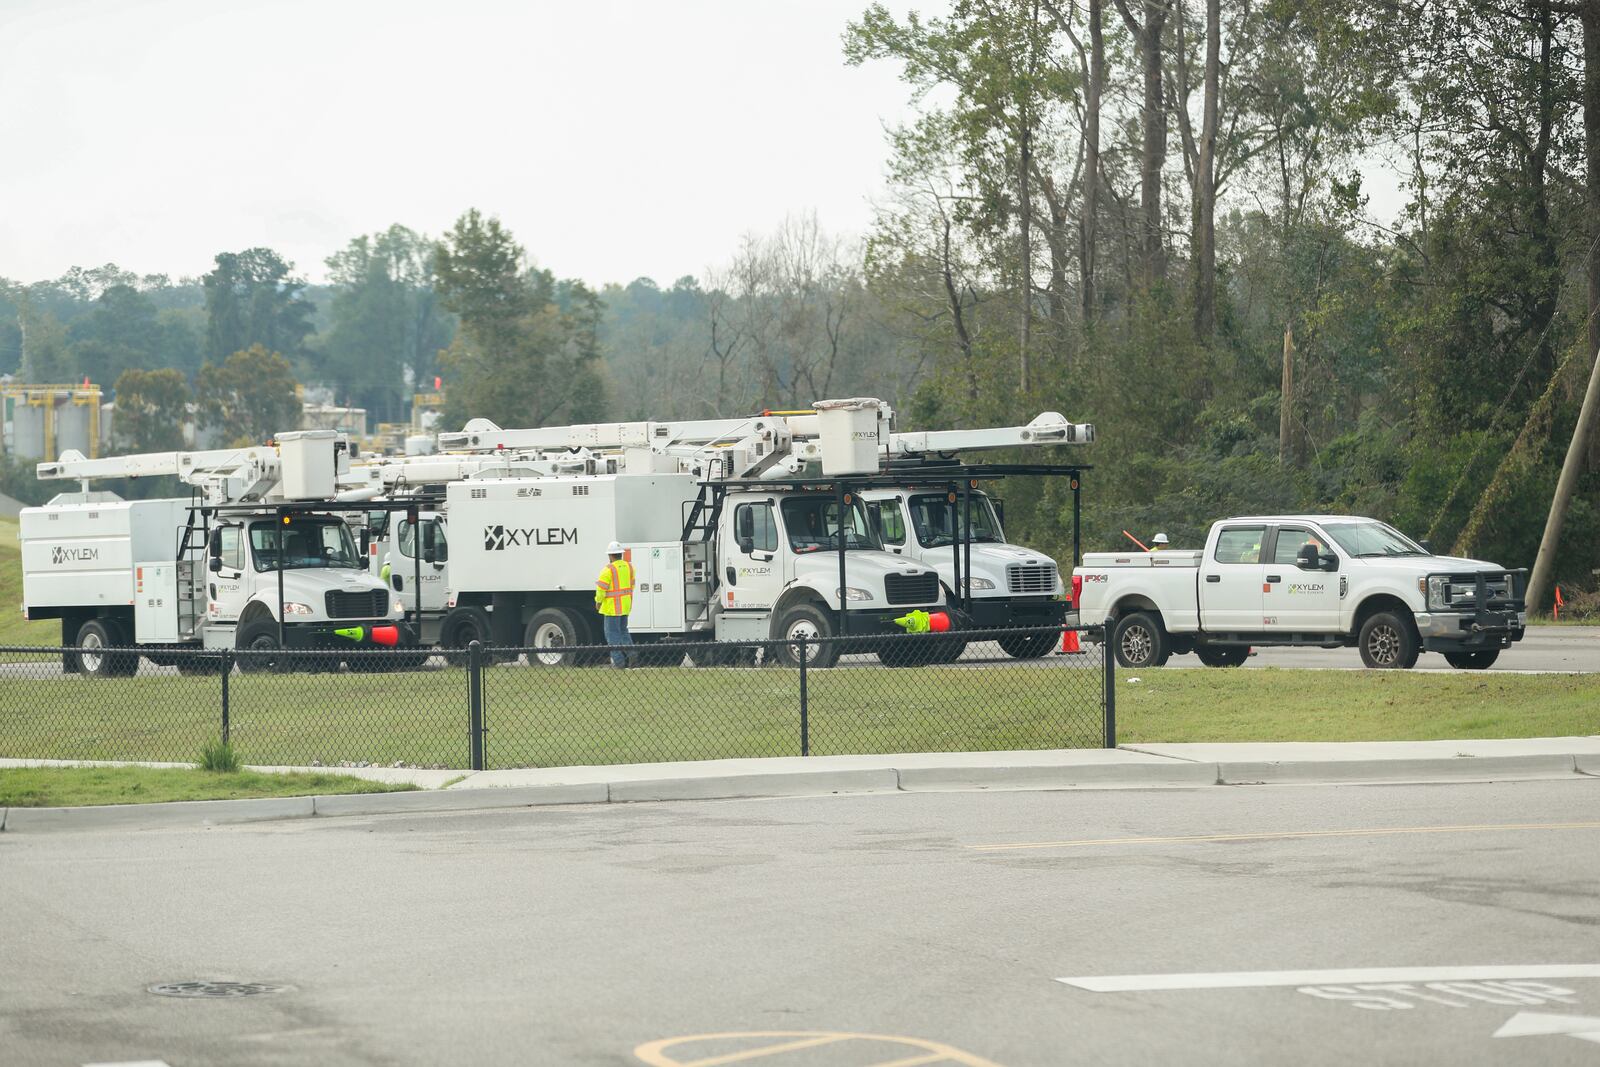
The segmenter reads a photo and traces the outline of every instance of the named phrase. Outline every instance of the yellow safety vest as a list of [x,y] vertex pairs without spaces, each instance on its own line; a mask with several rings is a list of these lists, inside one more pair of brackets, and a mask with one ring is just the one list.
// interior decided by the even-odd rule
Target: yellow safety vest
[[626,616],[630,614],[634,583],[634,576],[631,563],[624,559],[610,561],[600,574],[596,584],[595,603],[600,614],[608,616]]

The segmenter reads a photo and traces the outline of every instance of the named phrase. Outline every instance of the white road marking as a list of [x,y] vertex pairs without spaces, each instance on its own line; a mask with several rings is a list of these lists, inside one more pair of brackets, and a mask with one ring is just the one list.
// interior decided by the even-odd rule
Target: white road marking
[[1492,1035],[1497,1038],[1514,1037],[1564,1035],[1600,1044],[1600,1017],[1573,1016],[1530,1012],[1518,1012]]
[[82,1067],[170,1067],[165,1061],[155,1060],[101,1062],[85,1064]]
[[1600,978],[1600,964],[1564,964],[1560,965],[1527,965],[1381,968],[1102,976],[1060,977],[1056,981],[1093,992],[1121,992],[1297,986],[1347,985],[1361,983],[1415,983],[1504,979]]

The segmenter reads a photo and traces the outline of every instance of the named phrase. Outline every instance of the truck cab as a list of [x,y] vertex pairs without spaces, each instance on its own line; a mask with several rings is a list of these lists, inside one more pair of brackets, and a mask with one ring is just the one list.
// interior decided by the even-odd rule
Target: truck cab
[[279,648],[279,596],[282,600],[282,645],[349,647],[349,639],[334,632],[354,626],[399,623],[402,613],[400,606],[380,581],[370,574],[348,524],[337,515],[259,512],[220,514],[207,540],[203,644],[207,647],[232,647],[264,653]]
[[[790,640],[901,633],[892,620],[914,609],[938,607],[944,600],[936,570],[885,550],[862,498],[850,495],[842,507],[834,493],[793,491],[751,492],[729,492],[723,504],[725,519],[718,537],[719,577],[722,595],[718,602],[717,636],[750,640]],[[840,647],[834,642],[816,650],[822,666],[836,661]],[[840,588],[840,543],[844,552],[845,586]]]
[[1387,524],[1370,518],[1329,515],[1240,516],[1213,524],[1203,550],[1086,554],[1081,568],[1083,617],[1114,619],[1112,641],[1124,666],[1159,666],[1171,655],[1194,651],[1206,665],[1231,666],[1242,663],[1250,646],[1357,647],[1367,667],[1404,669],[1413,666],[1422,652],[1439,652],[1457,669],[1484,669],[1525,633],[1524,573],[1483,561],[1440,556]]
[[432,646],[439,642],[443,617],[447,611],[449,548],[443,511],[423,510],[414,525],[406,513],[374,512],[368,518],[369,557],[371,570],[390,590],[402,609],[419,607],[415,602],[420,588],[420,644]]
[[[926,488],[870,489],[862,493],[873,527],[886,551],[935,569],[949,601],[961,604],[971,628],[990,629],[1061,626],[1067,616],[1064,589],[1055,561],[1041,553],[1005,542],[1002,521],[993,500],[980,490],[971,493],[970,558],[964,549],[966,527],[961,500],[951,501],[949,492]],[[1027,634],[1000,639],[1003,651],[1016,658],[1038,658],[1054,648],[1055,634]],[[969,605],[961,594],[971,594]],[[957,582],[958,556],[961,580]]]

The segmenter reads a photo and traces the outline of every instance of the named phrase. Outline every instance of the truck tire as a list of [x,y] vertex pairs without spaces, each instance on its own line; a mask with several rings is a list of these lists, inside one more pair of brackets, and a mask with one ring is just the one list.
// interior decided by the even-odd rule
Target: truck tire
[[587,643],[585,630],[570,611],[560,608],[545,608],[535,613],[529,621],[524,633],[524,646],[529,650],[525,656],[528,666],[544,667],[577,665],[577,654],[571,650]]
[[277,622],[270,617],[260,616],[242,625],[236,631],[236,650],[253,654],[239,657],[238,662],[240,671],[244,673],[262,673],[282,669],[285,665],[285,656],[270,654],[282,651],[279,640]]
[[1010,634],[1001,636],[996,640],[1001,649],[1009,656],[1016,659],[1036,659],[1045,656],[1055,648],[1058,641],[1058,634],[1053,631],[1048,633],[1038,633]]
[[1501,650],[1497,648],[1489,649],[1453,652],[1444,652],[1447,661],[1453,668],[1465,670],[1481,670],[1489,668],[1497,659]]
[[1195,654],[1206,667],[1239,667],[1245,663],[1249,655],[1249,648],[1245,646],[1212,645],[1196,647]]
[[78,673],[101,678],[129,676],[137,670],[138,654],[107,651],[127,644],[120,628],[111,619],[91,619],[81,625],[76,635],[74,660]]
[[1409,669],[1414,666],[1420,653],[1420,643],[1411,620],[1395,612],[1384,611],[1374,614],[1365,621],[1359,632],[1358,645],[1364,665],[1372,669]]
[[[441,625],[439,644],[447,650],[447,662],[456,666],[466,665],[468,659],[467,650],[471,642],[476,640],[487,649],[492,643],[492,632],[489,614],[485,609],[475,606],[460,606],[448,613]],[[490,662],[493,658],[485,654],[484,663]]]
[[778,656],[785,665],[798,667],[800,663],[799,648],[793,642],[802,638],[816,642],[806,648],[807,667],[832,667],[837,663],[840,653],[838,644],[830,639],[834,636],[834,626],[826,610],[814,604],[804,603],[788,609],[781,618],[776,638],[785,643],[778,646]]
[[1159,620],[1148,613],[1138,612],[1124,616],[1116,625],[1113,638],[1116,661],[1124,668],[1139,669],[1163,666],[1170,656],[1169,640]]

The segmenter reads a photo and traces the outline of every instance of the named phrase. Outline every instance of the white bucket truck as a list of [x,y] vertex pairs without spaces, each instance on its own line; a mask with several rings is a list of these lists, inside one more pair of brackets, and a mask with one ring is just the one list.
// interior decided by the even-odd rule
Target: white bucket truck
[[[600,454],[608,474],[566,479],[497,479],[488,471],[446,488],[447,511],[458,532],[450,561],[451,612],[443,626],[446,644],[459,634],[490,632],[494,644],[548,647],[595,642],[591,584],[604,559],[601,547],[612,538],[632,547],[638,586],[629,630],[659,645],[645,662],[680,660],[664,642],[683,639],[740,641],[860,635],[857,648],[871,649],[870,636],[901,632],[891,621],[911,609],[945,605],[947,590],[971,594],[983,625],[1022,626],[1058,623],[1064,606],[1058,569],[1048,556],[1001,544],[947,546],[883,546],[883,508],[912,490],[881,489],[897,477],[887,466],[911,464],[906,484],[928,484],[924,464],[966,450],[1092,442],[1094,429],[1049,412],[1023,428],[914,434],[889,433],[890,408],[875,398],[817,402],[815,414],[764,415],[742,420],[618,423],[510,430],[476,419],[460,432],[441,434],[441,449],[540,456]],[[1050,640],[1019,643],[1012,655],[1041,655]],[[1014,592],[1013,565],[1030,579],[1025,592]],[[831,663],[841,646],[830,642],[816,654]]]
[[[401,624],[401,610],[380,581],[370,575],[350,529],[337,513],[320,509],[335,499],[340,471],[348,469],[351,447],[333,430],[278,434],[277,446],[147,454],[90,459],[72,451],[38,466],[38,478],[79,480],[81,488],[20,513],[24,614],[30,620],[61,619],[66,670],[106,676],[135,674],[141,655],[157,664],[192,665],[184,651],[233,647],[262,654],[240,661],[241,669],[267,669],[275,664],[269,653],[284,646],[354,648],[356,643],[334,631]],[[175,476],[198,491],[192,498],[129,500],[88,487],[94,479]]]

